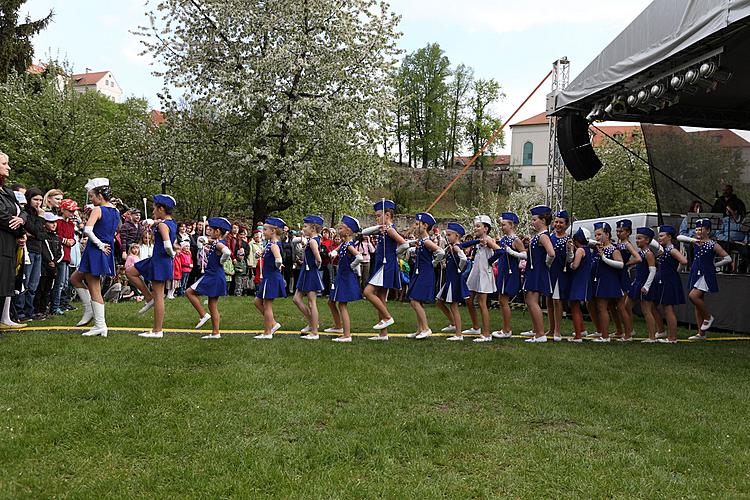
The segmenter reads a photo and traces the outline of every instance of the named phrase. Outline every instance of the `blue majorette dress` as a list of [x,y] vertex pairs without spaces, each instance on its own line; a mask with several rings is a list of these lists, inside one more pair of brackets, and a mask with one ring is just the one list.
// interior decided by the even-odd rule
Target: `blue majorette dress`
[[459,302],[467,299],[470,295],[465,278],[459,267],[461,260],[456,255],[452,247],[446,250],[446,259],[445,280],[443,285],[437,294],[437,298],[447,303]]
[[571,239],[567,236],[559,237],[553,232],[550,237],[555,253],[555,258],[549,269],[550,281],[552,293],[552,298],[556,299],[567,300],[570,286],[570,273],[567,267],[567,242]]
[[286,283],[283,277],[281,270],[276,267],[275,258],[271,251],[272,245],[278,245],[280,253],[281,251],[281,242],[268,242],[263,253],[262,268],[262,277],[258,287],[258,296],[262,299],[273,299],[281,297],[286,297]]
[[[396,251],[399,244],[387,234],[388,233],[378,235],[376,250],[371,265],[370,277],[368,283],[370,284],[388,289],[401,289],[401,278]],[[389,228],[396,228],[392,224]],[[385,265],[383,262],[385,256]]]
[[78,270],[83,273],[89,273],[95,276],[100,276],[105,275],[114,276],[115,272],[114,253],[114,237],[120,222],[120,215],[118,209],[111,207],[101,206],[101,216],[96,222],[93,227],[93,231],[97,238],[103,243],[110,245],[110,256],[105,255],[95,244],[87,244],[82,255]]
[[671,251],[675,248],[673,245],[663,246],[663,253],[657,257],[657,273],[653,285],[644,299],[665,305],[679,305],[685,303],[684,293],[681,280],[678,272],[679,262],[671,255]]
[[[157,223],[153,230],[154,236],[153,256],[142,260],[141,260],[134,265],[145,281],[162,281],[164,282],[173,280],[173,257],[167,254],[163,244],[163,240]],[[168,219],[161,222],[168,226],[170,242],[174,242],[176,238],[177,226],[173,220]]]
[[223,265],[220,260],[222,253],[216,250],[217,243],[225,244],[224,239],[217,242],[213,242],[206,250],[208,255],[206,267],[203,274],[191,287],[197,294],[212,297],[218,297],[227,295],[226,277]]
[[621,272],[621,286],[624,294],[629,294],[630,288],[631,290],[632,281],[630,277],[630,273],[628,263],[632,255],[629,250],[627,243],[618,242],[615,246],[620,252],[623,260],[624,266]]
[[712,240],[706,240],[708,241],[695,243],[694,252],[694,256],[689,276],[689,289],[696,288],[702,291],[707,292],[714,293],[718,292],[718,286],[714,261],[716,256],[715,249],[716,242]]
[[[642,260],[635,268],[635,276],[627,292],[629,297],[633,300],[641,300],[642,293],[641,290],[648,278],[649,270],[649,266],[646,257],[646,253],[643,249],[638,249],[638,253]],[[642,298],[645,300],[650,300],[645,297]]]
[[577,269],[571,271],[570,286],[568,296],[568,301],[590,301],[593,297],[593,291],[591,273],[592,275],[592,261],[593,255],[591,249],[586,246],[581,248],[584,250],[584,256],[581,260]]
[[537,292],[548,297],[552,292],[549,270],[546,264],[547,251],[539,241],[542,234],[550,235],[546,232],[536,234],[531,240],[528,252],[528,260],[525,272],[524,290],[530,292]]
[[433,253],[424,246],[425,241],[429,241],[429,238],[424,238],[420,240],[416,250],[413,273],[407,295],[407,299],[423,302],[433,302],[435,298],[435,274],[432,262],[433,258]]
[[338,249],[338,255],[339,261],[335,281],[335,285],[332,289],[330,299],[331,301],[345,303],[357,301],[362,299],[358,275],[351,269],[352,255],[349,251],[349,247],[355,247],[354,243],[350,241],[342,243]]
[[[304,262],[299,274],[299,277],[297,281],[296,289],[302,292],[319,291],[323,290],[323,284],[321,280],[319,271],[310,245],[308,244],[305,249],[304,256]],[[321,238],[317,236],[311,239],[316,241],[319,249],[321,245]]]
[[505,252],[505,247],[513,248],[513,244],[519,237],[515,235],[504,235],[498,242],[500,249],[497,261],[497,272],[496,281],[497,293],[513,297],[519,292],[521,285],[521,274],[519,268],[520,259],[517,258]]
[[[597,261],[597,268],[596,275],[594,279],[594,289],[593,294],[595,298],[611,299],[621,298],[624,294],[621,283],[621,270],[610,266],[605,263],[600,257]],[[617,248],[613,245],[603,248],[603,255],[609,259],[613,259],[613,255]]]

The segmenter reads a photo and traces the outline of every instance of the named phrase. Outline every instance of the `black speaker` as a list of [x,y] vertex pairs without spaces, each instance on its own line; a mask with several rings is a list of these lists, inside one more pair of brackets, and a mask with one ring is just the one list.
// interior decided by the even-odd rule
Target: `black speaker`
[[581,115],[569,114],[558,118],[557,125],[557,141],[562,158],[567,169],[576,181],[581,181],[593,178],[603,165],[592,148],[588,131],[589,124]]

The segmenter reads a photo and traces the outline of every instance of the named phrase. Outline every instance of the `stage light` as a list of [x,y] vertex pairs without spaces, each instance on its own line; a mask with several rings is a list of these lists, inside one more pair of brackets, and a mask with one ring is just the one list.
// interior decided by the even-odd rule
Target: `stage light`
[[646,90],[642,90],[638,92],[637,96],[636,105],[644,104],[644,103],[648,102],[649,96],[648,92],[644,91]]
[[666,85],[660,83],[652,86],[650,90],[650,98],[655,99],[661,99],[665,94],[667,90]]
[[635,95],[630,95],[629,97],[628,95],[627,102],[628,106],[633,107],[635,107],[637,103],[637,96]]
[[675,75],[671,78],[670,83],[670,85],[674,90],[679,91],[683,89],[685,87],[686,83],[684,75]]
[[702,78],[707,79],[713,79],[722,82],[726,82],[731,78],[732,74],[730,71],[720,69],[717,63],[713,61],[709,61],[702,64],[699,68],[699,73]]
[[604,110],[607,115],[613,116],[625,113],[627,110],[626,99],[624,95],[615,95],[607,106],[606,106]]

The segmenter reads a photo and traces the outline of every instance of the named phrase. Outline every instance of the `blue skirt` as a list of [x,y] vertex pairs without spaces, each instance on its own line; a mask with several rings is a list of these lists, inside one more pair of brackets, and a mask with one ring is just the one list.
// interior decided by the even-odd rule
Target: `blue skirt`
[[314,266],[307,270],[303,267],[300,271],[296,286],[296,289],[302,292],[319,291],[323,290],[323,284],[318,269]]
[[162,281],[164,282],[173,280],[173,258],[150,257],[140,261],[135,264],[135,268],[137,269],[145,281]]
[[407,299],[414,300],[425,303],[432,303],[435,299],[435,277],[434,273],[424,272],[425,273],[415,274],[412,276],[412,280],[407,293]]
[[279,272],[273,272],[267,275],[264,275],[259,284],[256,295],[262,299],[274,299],[288,296],[286,295],[286,284],[282,274]]
[[388,259],[384,266],[382,262],[378,265],[372,267],[368,283],[380,287],[388,289],[401,289],[401,273],[397,262],[393,262],[393,259]]
[[521,279],[520,281],[521,274],[519,269],[516,269],[512,274],[500,272],[498,272],[496,279],[497,293],[513,297],[518,293],[521,287]]
[[524,286],[524,290],[531,292],[539,292],[541,295],[550,296],[552,292],[549,270],[545,264],[542,263],[532,268],[528,266],[525,271],[526,275]]
[[87,244],[82,255],[78,270],[83,273],[89,273],[95,276],[103,276],[101,275],[115,276],[114,254],[110,252],[109,256],[105,255],[100,249],[93,244]]
[[330,300],[334,302],[346,303],[361,300],[362,298],[358,277],[352,272],[339,271],[335,279],[333,290],[331,291]]
[[678,274],[670,272],[656,278],[655,283],[647,295],[647,299],[663,305],[678,305],[685,304],[685,296],[680,278]]
[[226,275],[222,272],[220,273],[206,273],[194,283],[191,287],[197,294],[209,297],[218,297],[227,295]]

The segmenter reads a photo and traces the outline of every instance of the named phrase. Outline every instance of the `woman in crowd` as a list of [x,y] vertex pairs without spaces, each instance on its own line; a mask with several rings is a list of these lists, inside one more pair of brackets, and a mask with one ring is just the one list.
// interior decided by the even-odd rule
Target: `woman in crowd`
[[21,216],[22,212],[15,195],[5,184],[10,172],[9,157],[0,151],[0,302],[2,306],[2,315],[0,319],[0,329],[21,328],[27,325],[11,320],[11,298],[15,293],[17,254],[17,239],[24,235],[24,220]]
[[63,191],[56,189],[51,189],[45,193],[42,207],[44,211],[51,211],[57,215],[61,215],[60,205],[64,197]]
[[42,319],[44,315],[38,314],[35,318],[34,301],[41,277],[42,267],[42,248],[45,232],[42,206],[43,202],[42,192],[36,188],[30,188],[25,193],[27,204],[25,208],[26,221],[24,226],[27,236],[26,250],[27,260],[24,269],[24,290],[16,299],[16,307],[19,318],[21,322],[33,319]]

